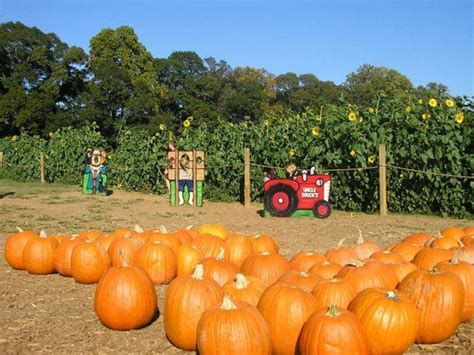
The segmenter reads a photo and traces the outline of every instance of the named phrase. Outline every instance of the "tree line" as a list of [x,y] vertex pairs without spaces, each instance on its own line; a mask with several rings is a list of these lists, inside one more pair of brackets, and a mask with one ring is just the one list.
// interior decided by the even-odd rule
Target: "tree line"
[[448,88],[443,84],[431,83],[416,88],[407,77],[393,69],[365,64],[356,71],[347,75],[346,81],[340,85],[319,79],[313,74],[288,73],[275,75],[262,68],[242,67],[232,68],[226,61],[200,57],[197,53],[190,51],[177,51],[165,58],[155,58],[139,40],[133,29],[127,26],[102,30],[90,40],[89,53],[78,47],[65,44],[55,33],[45,33],[35,27],[29,27],[19,22],[0,23],[0,137],[18,134],[21,130],[43,136],[67,126],[78,127],[95,122],[103,135],[112,141],[127,127],[140,127],[153,132],[165,126],[169,128],[181,127],[183,120],[190,118],[197,122],[215,123],[220,120],[239,122],[243,120],[257,121],[286,110],[300,112],[308,108],[316,110],[325,105],[338,105],[341,99],[360,105],[372,105],[381,96],[402,97],[414,95],[425,97],[430,95],[447,96]]

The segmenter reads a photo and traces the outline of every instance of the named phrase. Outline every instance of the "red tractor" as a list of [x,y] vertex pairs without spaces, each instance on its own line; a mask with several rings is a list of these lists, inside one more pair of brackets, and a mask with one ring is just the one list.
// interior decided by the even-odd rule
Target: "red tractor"
[[308,213],[311,209],[314,216],[322,219],[327,218],[331,214],[332,208],[328,201],[329,199],[331,176],[327,175],[311,175],[304,172],[293,179],[272,179],[266,182],[263,187],[265,195],[264,200],[264,206],[266,211],[271,215],[277,217],[290,217],[297,211],[303,210]]

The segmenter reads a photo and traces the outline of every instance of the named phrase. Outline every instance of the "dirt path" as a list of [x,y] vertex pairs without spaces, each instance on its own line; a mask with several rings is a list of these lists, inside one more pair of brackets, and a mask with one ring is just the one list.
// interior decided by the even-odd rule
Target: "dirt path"
[[[56,185],[43,187],[36,184],[19,184],[0,179],[0,196],[12,192],[0,199],[0,286],[1,290],[0,309],[0,352],[27,352],[44,350],[58,352],[110,351],[131,352],[181,352],[167,341],[164,334],[162,317],[144,329],[127,332],[114,332],[101,325],[92,309],[95,286],[78,285],[74,280],[56,275],[32,276],[24,272],[11,270],[4,260],[4,244],[7,237],[18,226],[31,229],[45,229],[49,234],[64,233],[71,234],[86,229],[98,229],[109,231],[121,226],[141,225],[146,229],[164,224],[169,230],[188,225],[199,225],[205,223],[219,223],[231,230],[249,234],[265,233],[275,236],[281,246],[281,252],[288,257],[301,250],[324,250],[335,245],[341,238],[346,238],[346,243],[350,244],[359,236],[359,228],[365,237],[378,241],[385,247],[397,241],[407,234],[420,231],[435,233],[443,227],[450,225],[466,226],[473,223],[469,221],[426,216],[393,215],[383,218],[373,215],[335,211],[328,220],[262,218],[259,213],[261,205],[255,204],[248,208],[236,203],[217,203],[207,202],[203,208],[171,208],[165,198],[139,193],[129,193],[118,191],[106,198],[83,196],[76,187]],[[474,321],[459,327],[458,333],[442,344],[430,346],[414,346],[410,351],[428,353],[468,353],[474,346]],[[159,306],[163,305],[164,287],[157,287]]]

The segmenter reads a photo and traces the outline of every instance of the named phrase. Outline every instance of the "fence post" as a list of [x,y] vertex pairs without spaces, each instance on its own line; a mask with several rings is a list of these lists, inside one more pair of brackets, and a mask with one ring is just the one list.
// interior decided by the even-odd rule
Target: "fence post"
[[175,207],[178,207],[179,205],[179,151],[176,147],[175,152]]
[[196,207],[197,205],[197,178],[196,155],[196,149],[193,149],[192,153],[193,155],[192,159],[193,159],[192,167],[193,185],[193,195],[194,193],[193,200],[193,207]]
[[387,183],[386,178],[387,180],[386,169],[386,149],[385,144],[380,144],[379,147],[379,188],[380,210],[380,216],[386,216],[388,212],[387,207]]
[[45,182],[45,173],[44,158],[44,154],[42,151],[40,154],[40,176],[41,184],[44,184]]
[[245,208],[250,206],[251,198],[251,194],[250,173],[250,149],[248,148],[244,148],[244,204]]
[[0,169],[3,165],[3,152],[0,152]]

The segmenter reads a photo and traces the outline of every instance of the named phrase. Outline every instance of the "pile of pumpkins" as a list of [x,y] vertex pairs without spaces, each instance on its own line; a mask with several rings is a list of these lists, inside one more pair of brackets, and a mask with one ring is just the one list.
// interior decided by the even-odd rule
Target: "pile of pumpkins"
[[423,344],[438,343],[453,335],[460,323],[469,321],[474,315],[474,227],[442,229],[437,237],[423,233],[411,234],[384,252],[375,241],[364,241],[361,235],[353,245],[344,246],[342,241],[324,253],[303,250],[289,259],[279,253],[279,245],[273,237],[267,235],[247,236],[229,233],[222,225],[206,224],[197,229],[189,227],[170,233],[163,228],[145,231],[138,225],[132,230],[122,228],[108,234],[89,230],[74,236],[48,236],[20,230],[8,238],[5,247],[6,258],[11,267],[34,274],[58,273],[85,284],[97,283],[94,308],[99,320],[110,329],[125,330],[141,328],[153,322],[159,313],[155,285],[169,284],[166,289],[163,314],[166,336],[176,347],[186,350],[197,350],[202,354],[294,354],[333,354],[404,353],[414,342]]

